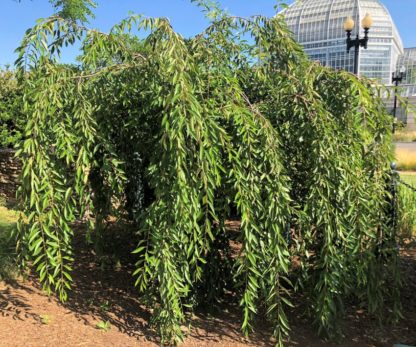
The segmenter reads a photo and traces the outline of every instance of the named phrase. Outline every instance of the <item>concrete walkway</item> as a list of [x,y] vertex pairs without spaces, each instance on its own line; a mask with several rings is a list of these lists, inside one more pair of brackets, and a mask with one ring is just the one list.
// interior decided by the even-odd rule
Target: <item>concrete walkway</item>
[[416,142],[397,142],[395,143],[396,149],[407,150],[411,150],[416,152]]

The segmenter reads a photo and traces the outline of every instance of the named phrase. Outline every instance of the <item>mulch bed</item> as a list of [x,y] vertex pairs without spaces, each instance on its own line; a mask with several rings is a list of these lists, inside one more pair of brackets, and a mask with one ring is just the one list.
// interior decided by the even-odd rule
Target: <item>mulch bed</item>
[[[97,258],[90,249],[86,247],[83,233],[79,232],[75,239],[76,254],[73,274],[74,284],[68,303],[60,304],[55,297],[48,297],[40,289],[35,278],[30,277],[27,281],[20,280],[0,282],[0,346],[143,346],[158,346],[159,341],[154,331],[148,327],[149,311],[141,305],[131,275],[134,266],[128,250],[118,260],[102,257],[98,264]],[[344,324],[344,338],[339,341],[324,341],[317,337],[310,323],[295,310],[289,314],[292,330],[291,339],[286,346],[351,346],[370,347],[393,346],[394,342],[416,346],[416,243],[409,243],[402,248],[401,253],[404,286],[402,293],[404,319],[396,326],[381,326],[361,310],[353,307],[349,308]],[[240,332],[241,316],[237,306],[229,305],[213,316],[199,311],[193,316],[192,329],[182,346],[231,346],[273,346],[270,337],[270,327],[265,323],[257,322],[257,331],[248,341]],[[132,250],[134,245],[116,236],[112,245]],[[109,322],[111,328],[108,332],[96,328],[97,322]]]

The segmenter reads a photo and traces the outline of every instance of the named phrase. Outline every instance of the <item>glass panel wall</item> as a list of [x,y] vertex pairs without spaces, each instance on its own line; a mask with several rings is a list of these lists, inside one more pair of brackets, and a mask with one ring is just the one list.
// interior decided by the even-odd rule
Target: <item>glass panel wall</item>
[[295,38],[304,46],[306,52],[312,59],[337,69],[342,69],[352,72],[354,55],[353,50],[346,52],[346,34],[343,28],[343,24],[348,15],[354,19],[356,25],[352,33],[353,38],[358,34],[363,35],[363,30],[360,25],[362,19],[368,12],[373,17],[374,23],[370,31],[370,38],[367,50],[360,50],[359,67],[359,73],[368,77],[373,78],[385,84],[391,84],[391,74],[394,70],[399,56],[403,51],[403,47],[401,39],[389,13],[379,0],[301,0],[293,4],[283,12],[290,30],[294,33]]

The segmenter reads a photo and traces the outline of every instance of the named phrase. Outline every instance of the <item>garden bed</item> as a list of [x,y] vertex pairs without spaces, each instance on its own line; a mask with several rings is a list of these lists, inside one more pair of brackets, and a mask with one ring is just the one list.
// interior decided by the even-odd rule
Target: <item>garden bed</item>
[[[82,230],[78,230],[75,240],[76,257],[73,271],[74,285],[67,304],[61,304],[53,297],[48,298],[39,288],[37,281],[31,277],[26,281],[20,280],[0,282],[0,346],[158,346],[158,339],[154,331],[147,326],[151,313],[140,304],[132,279],[133,260],[126,250],[132,247],[124,238],[115,236],[113,246],[121,252],[116,256],[103,256],[99,258],[86,246]],[[364,311],[352,306],[348,310],[344,324],[345,338],[341,341],[326,342],[316,337],[309,320],[301,316],[299,307],[301,300],[294,299],[296,308],[288,315],[292,326],[291,340],[287,346],[391,346],[398,342],[412,345],[416,345],[416,257],[416,243],[408,243],[401,250],[404,286],[402,291],[404,319],[396,326],[379,326],[377,322],[366,315]],[[200,311],[195,314],[192,320],[193,327],[183,346],[271,346],[269,326],[257,321],[258,333],[253,335],[250,340],[245,339],[240,331],[241,317],[238,306],[229,304],[210,314]],[[96,326],[108,322],[105,329]]]

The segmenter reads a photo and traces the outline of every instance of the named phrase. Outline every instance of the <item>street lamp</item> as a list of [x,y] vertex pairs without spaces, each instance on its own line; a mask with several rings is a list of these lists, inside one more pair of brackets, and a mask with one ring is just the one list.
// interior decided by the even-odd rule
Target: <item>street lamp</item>
[[394,92],[395,93],[394,98],[393,117],[394,117],[393,128],[393,133],[395,133],[396,124],[397,118],[396,120],[397,104],[397,95],[399,83],[403,81],[405,74],[406,70],[405,66],[401,66],[399,73],[394,73],[393,71],[392,78],[392,83],[395,85]]
[[346,39],[347,47],[347,51],[348,53],[353,46],[355,48],[354,63],[354,74],[358,75],[358,68],[359,52],[360,46],[367,50],[369,37],[368,36],[369,31],[373,23],[372,17],[367,13],[363,19],[361,25],[364,30],[364,38],[360,38],[358,33],[355,39],[351,39],[351,34],[354,27],[355,23],[351,16],[347,18],[344,23],[344,29],[347,34],[347,41]]

